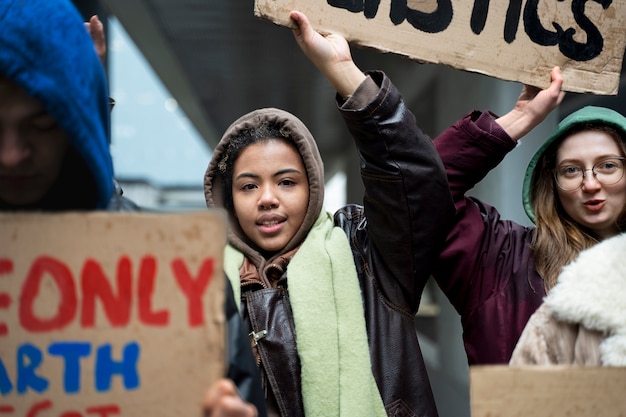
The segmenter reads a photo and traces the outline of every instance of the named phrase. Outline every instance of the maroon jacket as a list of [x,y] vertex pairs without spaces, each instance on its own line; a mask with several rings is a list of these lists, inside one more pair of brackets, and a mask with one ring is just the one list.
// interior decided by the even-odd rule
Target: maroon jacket
[[534,229],[522,226],[512,221],[502,220],[495,208],[477,199],[465,196],[466,192],[486,176],[516,144],[494,120],[493,114],[474,111],[461,119],[435,139],[435,144],[445,166],[456,207],[456,223],[448,237],[434,274],[437,283],[461,316],[464,342],[469,364],[501,364],[508,363],[517,341],[531,314],[539,307],[545,294],[543,281],[535,269],[533,255],[529,245]]

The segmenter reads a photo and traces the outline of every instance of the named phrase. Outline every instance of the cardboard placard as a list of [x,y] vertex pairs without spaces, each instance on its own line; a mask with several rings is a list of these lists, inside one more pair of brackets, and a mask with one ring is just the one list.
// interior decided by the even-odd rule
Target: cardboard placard
[[124,213],[0,214],[0,414],[8,416],[157,416],[200,416],[203,396],[211,383],[225,374],[225,337],[223,252],[226,240],[225,215],[219,211],[186,214]]
[[291,28],[289,14],[290,10],[298,10],[306,14],[317,31],[340,33],[352,43],[402,55],[417,61],[444,64],[455,68],[545,88],[550,84],[550,69],[560,65],[564,78],[563,89],[567,91],[614,95],[618,93],[620,73],[626,45],[626,2],[614,0],[567,0],[561,1],[519,0],[296,0],[255,0],[255,15]]
[[624,392],[626,385],[626,368],[614,368],[559,366],[540,366],[512,367],[504,366],[470,366],[470,392],[472,417],[549,417],[560,416],[583,417],[626,417],[626,396]]

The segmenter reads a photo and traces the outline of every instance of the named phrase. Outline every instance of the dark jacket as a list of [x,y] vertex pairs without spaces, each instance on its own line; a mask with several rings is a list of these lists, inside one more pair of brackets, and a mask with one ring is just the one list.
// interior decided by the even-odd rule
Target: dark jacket
[[516,144],[495,121],[490,113],[471,112],[461,119],[435,139],[435,145],[444,163],[457,212],[454,226],[449,235],[433,275],[439,285],[461,317],[464,343],[470,365],[508,363],[514,348],[529,318],[540,305],[545,294],[543,279],[537,274],[530,245],[533,229],[502,219],[495,208],[477,199],[465,196],[466,192],[485,177],[489,171],[499,164],[505,156]]
[[[442,165],[430,139],[420,130],[397,90],[383,73],[373,72],[346,103],[339,103],[341,113],[356,143],[361,159],[361,172],[366,191],[363,206],[349,205],[335,213],[335,224],[344,230],[350,243],[362,294],[372,372],[388,415],[436,416],[437,412],[415,330],[414,321],[422,293],[453,217],[453,205]],[[242,287],[242,312],[245,322],[254,329],[273,329],[257,343],[271,409],[291,417],[304,415],[301,392],[300,365],[288,289],[289,268],[272,287],[254,284]],[[204,183],[208,206],[222,205],[216,172],[226,147],[223,142],[216,149]],[[252,257],[257,256],[244,240],[235,219],[231,216],[230,242]],[[311,171],[319,170],[319,164],[310,163],[310,155],[301,152],[311,182]],[[319,205],[319,190],[311,190],[312,198],[309,207]],[[319,210],[305,219],[305,224],[319,215]],[[245,121],[233,129],[245,129]],[[272,267],[272,258],[262,265]],[[228,132],[222,140],[228,142]]]

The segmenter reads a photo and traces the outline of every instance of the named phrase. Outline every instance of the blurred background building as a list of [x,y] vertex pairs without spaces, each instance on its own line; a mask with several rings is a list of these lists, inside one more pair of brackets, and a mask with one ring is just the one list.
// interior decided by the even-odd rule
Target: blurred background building
[[[316,136],[324,160],[327,180],[327,209],[333,210],[346,202],[360,202],[362,191],[358,169],[358,159],[351,140],[335,108],[332,88],[300,51],[288,29],[255,18],[253,12],[254,0],[73,0],[85,18],[97,13],[105,24],[109,50],[107,67],[113,98],[117,101],[112,115],[112,149],[116,174],[127,196],[145,207],[167,211],[204,210],[203,177],[213,148],[229,124],[244,113],[260,107],[279,107],[298,115]],[[393,54],[384,54],[370,49],[353,48],[354,59],[362,69],[380,69],[385,71],[399,88],[423,129],[433,137],[471,109],[489,109],[500,115],[508,111],[519,95],[521,85],[433,64],[421,64]],[[462,344],[459,316],[432,282],[424,297],[416,325],[441,417],[470,416],[468,368]],[[521,142],[471,193],[499,208],[503,217],[530,226],[521,204],[522,177],[530,157],[561,118],[585,105],[602,105],[626,114],[626,78],[622,69],[620,95],[600,96],[569,93],[561,107]]]

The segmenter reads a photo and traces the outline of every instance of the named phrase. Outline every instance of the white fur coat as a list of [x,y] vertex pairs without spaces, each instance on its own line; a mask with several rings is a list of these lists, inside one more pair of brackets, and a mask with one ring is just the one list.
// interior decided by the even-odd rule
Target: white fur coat
[[539,364],[571,364],[593,366],[626,366],[626,234],[622,234],[608,239],[581,253],[576,260],[564,268],[554,288],[550,291],[543,304],[531,318],[522,334],[511,359],[511,365]]

